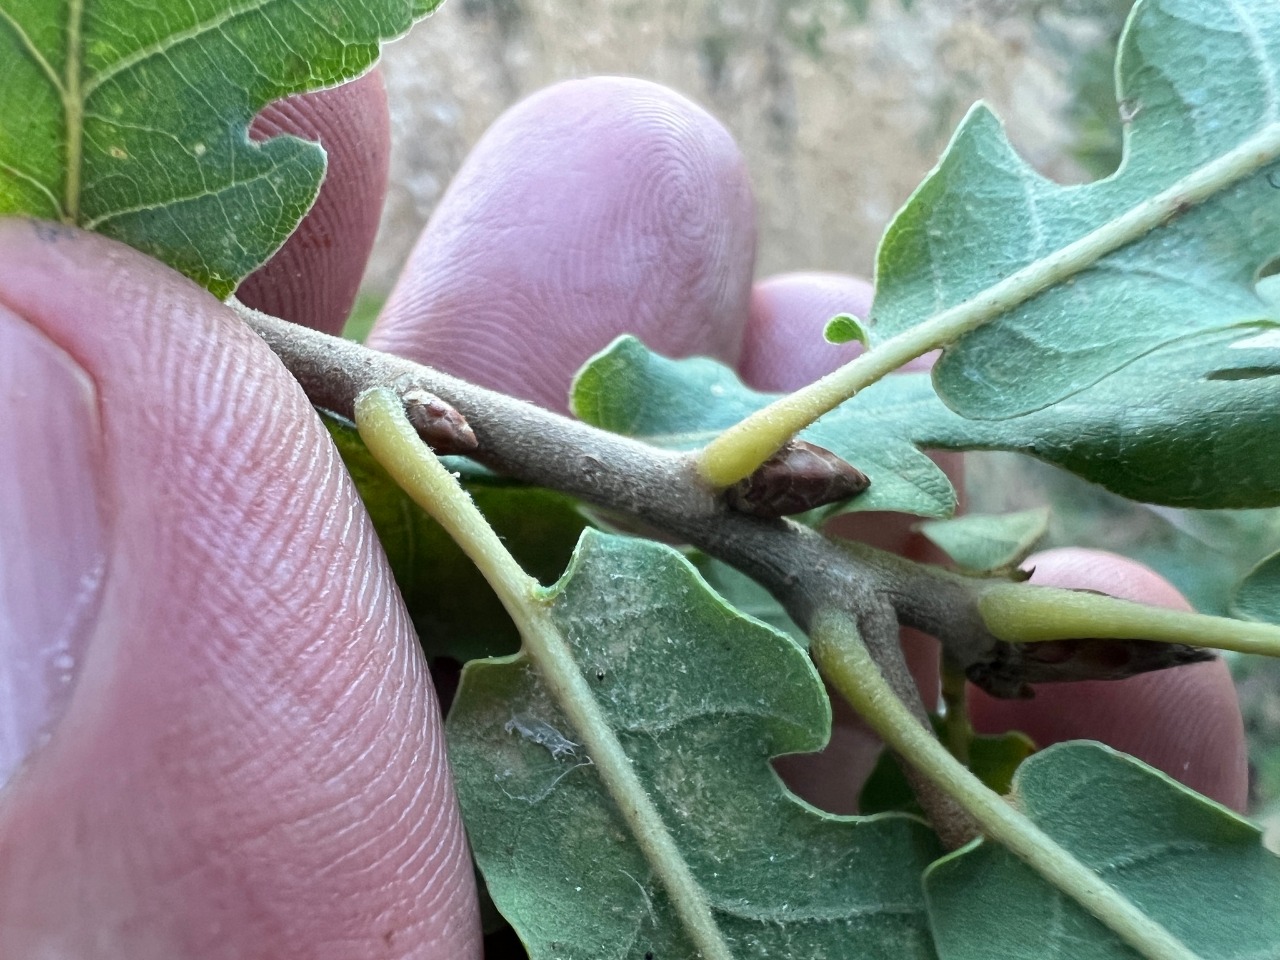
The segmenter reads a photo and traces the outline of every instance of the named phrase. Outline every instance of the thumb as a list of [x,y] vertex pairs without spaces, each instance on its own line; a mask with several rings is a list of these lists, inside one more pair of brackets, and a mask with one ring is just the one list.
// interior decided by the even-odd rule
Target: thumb
[[479,943],[472,874],[444,760],[440,722],[413,634],[366,516],[304,398],[264,347],[222,305],[174,273],[112,242],[52,225],[0,222],[0,400],[9,413],[0,429],[0,690],[0,957],[248,958],[475,957]]

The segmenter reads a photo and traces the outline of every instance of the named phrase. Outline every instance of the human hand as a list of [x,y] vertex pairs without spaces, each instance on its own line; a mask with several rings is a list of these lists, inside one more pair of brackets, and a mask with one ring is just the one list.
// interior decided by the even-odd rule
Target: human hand
[[[12,624],[1,637],[8,717],[0,799],[0,956],[267,957],[478,956],[474,892],[443,756],[439,719],[407,619],[365,517],[305,399],[268,352],[210,297],[156,264],[104,240],[12,223],[0,227],[0,386],[15,413],[2,432],[14,466],[0,478],[0,609]],[[753,386],[795,387],[841,360],[816,331],[830,314],[865,304],[866,288],[849,278],[793,279],[799,291],[835,288],[838,304],[773,297],[782,281],[752,286],[755,224],[744,165],[727,134],[708,116],[668,91],[636,81],[598,80],[559,86],[513,110],[486,136],[440,206],[370,342],[560,409],[578,364],[622,331],[671,354],[708,353],[739,366]],[[1150,684],[1151,694],[1132,710],[1122,695],[1109,728],[1087,726],[1097,708],[1068,697],[1068,714],[1082,719],[1073,735],[1113,735],[1126,724],[1149,732],[1150,758],[1194,767],[1236,751],[1237,765],[1198,787],[1231,802],[1244,773],[1229,678],[1212,663],[1109,685]],[[332,330],[337,292],[312,297],[313,283],[357,274],[363,251],[323,266],[295,242],[294,287],[249,280],[242,299]],[[864,760],[830,755],[813,780],[840,787],[864,770]],[[909,552],[918,546],[889,518],[870,524],[882,544]],[[376,203],[368,189],[336,206],[330,236],[349,237],[340,217]],[[1164,735],[1172,714],[1189,718],[1176,735]],[[368,102],[345,117],[382,117]]]

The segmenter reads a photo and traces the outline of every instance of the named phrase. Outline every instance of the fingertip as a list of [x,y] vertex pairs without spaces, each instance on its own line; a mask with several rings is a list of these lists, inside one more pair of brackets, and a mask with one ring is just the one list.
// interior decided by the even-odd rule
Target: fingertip
[[733,363],[738,358],[746,315],[755,245],[754,203],[744,160],[726,129],[705,111],[674,91],[646,81],[611,76],[563,82],[522,101],[500,117],[475,147],[435,211],[369,340],[379,348],[438,366],[474,382],[564,411],[571,379],[583,362],[622,333],[635,334],[660,353],[677,356],[708,354]]
[[358,79],[327,90],[294,96],[267,106],[252,123],[251,137],[259,141],[285,133],[321,143],[328,156],[325,178],[315,204],[283,247],[262,267],[243,282],[235,294],[245,305],[331,334],[339,334],[355,300],[376,235],[387,188],[390,153],[390,123],[386,91],[380,71],[376,69]]
[[[1037,685],[1032,701],[999,700],[970,687],[970,713],[976,729],[987,734],[1017,729],[1026,733],[1041,747],[1064,740],[1096,739],[1141,759],[1201,793],[1239,811],[1247,805],[1248,773],[1243,723],[1230,672],[1223,660],[1217,660],[1137,676],[1124,680]],[[1096,590],[1127,599],[1174,609],[1191,610],[1190,604],[1171,584],[1141,563],[1102,551],[1065,547],[1033,555],[1025,564],[1036,569],[1031,582],[1051,586]]]

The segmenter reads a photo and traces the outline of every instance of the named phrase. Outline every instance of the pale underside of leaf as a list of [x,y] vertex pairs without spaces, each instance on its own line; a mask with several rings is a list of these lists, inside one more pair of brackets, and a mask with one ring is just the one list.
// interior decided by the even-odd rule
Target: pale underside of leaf
[[[765,407],[774,395],[751,392],[727,367],[706,358],[672,361],[652,353],[633,337],[621,337],[590,361],[579,374],[572,391],[572,405],[579,418],[605,429],[637,437],[655,445],[677,449],[694,449],[752,412]],[[945,474],[901,429],[922,402],[953,418],[938,402],[926,385],[925,392],[895,393],[893,404],[863,403],[856,399],[799,435],[848,460],[871,479],[870,488],[841,507],[845,510],[896,510],[932,517],[947,517],[955,510],[955,492]]]
[[[1069,399],[1026,416],[990,421],[961,418],[939,400],[926,373],[895,373],[864,390],[800,435],[841,456],[870,476],[872,486],[844,509],[894,510],[932,517],[947,516],[954,506],[954,493],[945,475],[921,450],[1007,450],[1027,454],[1065,468],[1119,494],[1141,501],[1183,507],[1264,507],[1280,504],[1280,471],[1275,470],[1275,451],[1280,449],[1280,377],[1256,374],[1272,347],[1253,330],[1227,329],[1180,341],[1155,351]],[[650,352],[635,339],[623,337],[587,363],[576,382],[572,399],[579,417],[595,425],[663,446],[686,448],[767,405],[773,396],[748,390],[729,369],[711,360],[668,360]]]
[[[769,756],[818,748],[825,738],[831,715],[821,683],[804,653],[793,641],[725,606],[676,552],[655,544],[587,533],[567,576],[549,592],[553,618],[569,641],[585,677],[705,894],[734,956],[784,956],[792,958],[917,957],[932,956],[920,910],[919,871],[939,853],[931,833],[918,821],[897,817],[861,819],[825,816],[790,796],[768,763]],[[472,845],[496,903],[517,929],[533,957],[675,957],[692,955],[672,907],[593,770],[593,764],[530,663],[521,657],[469,664],[447,728]]]
[[[1182,940],[1198,957],[1241,960],[1280,955],[1280,859],[1263,848],[1260,830],[1229,810],[1198,795],[1158,771],[1098,743],[1073,743],[1056,745],[1028,759],[1014,776],[1013,801],[1028,817]],[[940,960],[997,956],[1014,960],[1042,960],[1046,955],[1096,960],[1137,956],[1077,905],[1069,901],[1006,852],[984,842],[959,850],[931,867],[924,878]]]
[[1280,252],[1280,117],[1276,95],[1280,63],[1280,6],[1269,0],[1204,3],[1199,0],[1143,0],[1135,8],[1123,39],[1118,70],[1126,146],[1125,162],[1112,177],[1081,187],[1062,187],[1039,176],[1014,153],[995,118],[982,107],[970,113],[941,162],[890,226],[878,256],[876,298],[868,325],[876,342],[962,303],[981,300],[1003,280],[1055,257],[1086,236],[1104,233],[1170,188],[1233,157],[1236,164],[1196,201],[1173,205],[1172,216],[975,330],[950,346],[934,371],[940,394],[967,417],[996,418],[1024,415],[1079,392],[1167,344],[1238,324],[1275,324],[1275,314],[1254,290],[1257,272]]

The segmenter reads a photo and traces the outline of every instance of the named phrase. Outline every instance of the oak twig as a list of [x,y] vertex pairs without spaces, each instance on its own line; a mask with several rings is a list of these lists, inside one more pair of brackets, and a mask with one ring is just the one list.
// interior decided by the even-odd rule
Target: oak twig
[[[860,624],[868,649],[891,688],[922,724],[927,715],[899,649],[896,626],[912,626],[938,638],[951,661],[998,696],[1020,695],[1027,690],[1017,666],[1027,660],[1021,644],[998,638],[988,628],[980,602],[991,581],[920,564],[857,543],[832,541],[797,522],[748,514],[700,476],[693,454],[668,451],[594,427],[412,362],[257,312],[232,301],[231,306],[274,351],[316,406],[353,419],[355,399],[366,390],[386,386],[401,398],[425,442],[465,445],[471,458],[510,478],[561,491],[603,508],[623,513],[733,566],[768,589],[806,633],[820,611],[844,610]],[[954,838],[965,832],[945,826],[956,817],[925,794],[920,797],[941,832]],[[1039,682],[1056,679],[1053,665],[1037,664]],[[1179,663],[1187,648],[1172,646],[1166,662]],[[1142,670],[1164,665],[1157,656],[1141,660]],[[1070,663],[1063,665],[1063,677],[1080,678]]]
[[[998,641],[985,630],[967,579],[860,546],[837,544],[803,525],[783,519],[755,517],[739,511],[697,477],[690,454],[672,452],[596,428],[405,359],[311,330],[235,304],[237,311],[283,361],[315,406],[352,418],[355,398],[366,389],[384,385],[402,394],[418,388],[447,402],[465,418],[478,443],[470,457],[505,476],[572,495],[598,506],[624,513],[737,567],[769,589],[803,630],[817,608],[872,609],[887,598],[903,622],[940,637],[962,664],[983,660]],[[916,698],[905,669],[894,687],[909,701]]]

